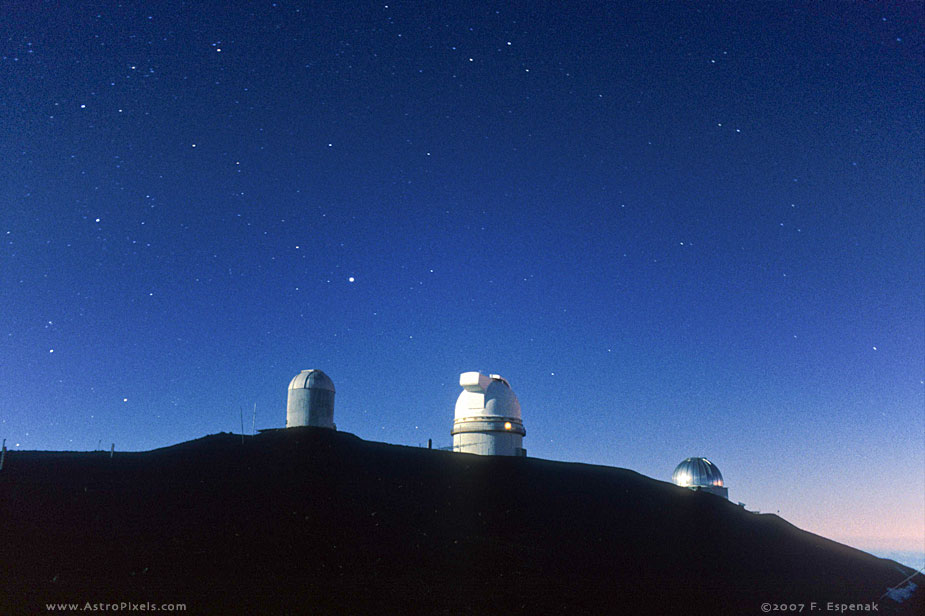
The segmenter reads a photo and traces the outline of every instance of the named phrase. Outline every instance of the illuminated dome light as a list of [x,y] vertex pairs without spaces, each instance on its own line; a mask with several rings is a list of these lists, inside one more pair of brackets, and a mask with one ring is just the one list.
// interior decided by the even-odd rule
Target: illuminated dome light
[[672,482],[676,485],[698,491],[703,491],[718,495],[728,499],[728,490],[725,486],[722,475],[717,466],[707,459],[702,457],[692,457],[686,459],[677,465],[672,475]]
[[478,372],[465,372],[460,375],[460,385],[463,389],[458,398],[455,407],[455,417],[452,430],[454,451],[483,455],[526,456],[526,451],[522,446],[522,439],[526,434],[521,417],[521,407],[507,380],[499,375],[493,374],[487,376]]

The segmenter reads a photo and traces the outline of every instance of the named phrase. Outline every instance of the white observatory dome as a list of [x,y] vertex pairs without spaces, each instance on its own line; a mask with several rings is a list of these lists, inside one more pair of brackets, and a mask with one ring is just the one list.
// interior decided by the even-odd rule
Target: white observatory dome
[[465,389],[460,393],[455,406],[455,420],[471,417],[504,417],[521,420],[521,408],[518,400],[507,380],[500,376],[494,374],[487,376],[477,372],[465,372],[460,375],[460,385]]
[[672,482],[678,486],[690,488],[696,490],[702,490],[728,497],[728,492],[724,485],[724,481],[721,473],[717,466],[707,459],[702,457],[690,457],[678,464],[672,475]]
[[522,438],[526,434],[521,417],[521,408],[518,400],[507,381],[499,375],[494,374],[487,376],[477,372],[465,372],[460,375],[460,384],[463,388],[456,402],[454,423],[451,433],[454,439],[454,451],[490,455],[524,456],[526,451],[522,446]]
[[334,384],[330,378],[323,371],[316,369],[309,369],[302,371],[290,381],[289,389],[320,389],[335,392]]
[[333,417],[335,389],[332,381],[322,370],[311,369],[302,371],[291,380],[288,390],[287,409],[287,427],[306,426],[311,426],[335,429]]

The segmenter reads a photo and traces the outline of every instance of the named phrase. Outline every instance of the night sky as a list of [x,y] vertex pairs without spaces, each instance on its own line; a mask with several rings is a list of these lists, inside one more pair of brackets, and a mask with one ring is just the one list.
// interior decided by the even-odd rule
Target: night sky
[[50,2],[1,0],[0,27],[0,433],[11,449],[146,450],[222,431],[250,430],[255,403],[258,429],[284,426],[287,382],[302,369],[321,368],[335,381],[337,427],[366,439],[409,445],[448,446],[460,371],[502,373],[521,400],[530,456],[626,467],[662,480],[687,456],[707,456],[723,470],[731,500],[781,515],[802,528],[867,549],[925,550],[925,80],[923,3],[540,3]]

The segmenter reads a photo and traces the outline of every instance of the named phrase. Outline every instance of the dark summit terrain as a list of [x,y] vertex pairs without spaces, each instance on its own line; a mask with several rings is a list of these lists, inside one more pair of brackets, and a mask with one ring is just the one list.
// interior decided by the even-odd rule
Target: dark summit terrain
[[880,613],[925,613],[921,587],[900,604],[883,594],[914,572],[907,568],[800,530],[775,515],[754,514],[721,498],[680,488],[623,469],[522,458],[493,458],[367,442],[349,434],[302,427],[246,437],[220,434],[145,453],[9,452],[0,479],[0,614],[47,614],[45,603],[186,603],[188,614],[762,614],[761,603],[805,603],[804,613],[826,613],[826,604],[876,603]]

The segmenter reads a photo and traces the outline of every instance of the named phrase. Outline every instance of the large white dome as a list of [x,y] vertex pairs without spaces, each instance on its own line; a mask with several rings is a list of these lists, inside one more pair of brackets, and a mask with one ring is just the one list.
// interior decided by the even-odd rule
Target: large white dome
[[465,372],[460,375],[460,385],[465,389],[460,393],[455,406],[455,420],[473,417],[489,417],[521,419],[521,408],[518,400],[507,381],[499,375],[486,376],[478,372]]
[[499,375],[493,374],[487,376],[478,372],[465,372],[460,375],[460,385],[463,389],[456,402],[454,423],[451,432],[453,436],[453,448],[455,452],[497,456],[525,456],[526,452],[521,442],[526,433],[521,418],[521,408],[518,400],[507,381]]

